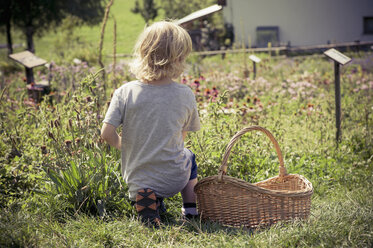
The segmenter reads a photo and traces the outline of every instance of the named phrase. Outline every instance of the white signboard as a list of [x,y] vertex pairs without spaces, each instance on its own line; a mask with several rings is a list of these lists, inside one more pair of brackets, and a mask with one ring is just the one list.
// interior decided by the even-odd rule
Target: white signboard
[[254,55],[250,55],[249,58],[249,60],[250,58],[253,62],[258,63],[262,60],[260,58]]
[[31,68],[45,64],[47,61],[38,57],[29,51],[25,51],[21,52],[9,55],[10,58],[20,63],[26,67],[29,68]]
[[333,48],[324,52],[324,54],[333,60],[337,62],[342,65],[344,65],[351,61],[351,58],[350,58]]

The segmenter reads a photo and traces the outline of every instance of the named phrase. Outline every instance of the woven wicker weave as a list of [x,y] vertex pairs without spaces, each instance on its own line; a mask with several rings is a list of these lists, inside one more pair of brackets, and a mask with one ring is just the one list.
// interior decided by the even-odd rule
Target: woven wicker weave
[[[252,126],[243,129],[233,136],[226,149],[218,175],[205,178],[198,182],[194,190],[197,196],[198,207],[203,219],[207,219],[218,222],[222,224],[237,227],[254,227],[273,224],[281,220],[288,220],[294,218],[306,218],[310,215],[311,196],[313,192],[312,184],[303,176],[295,174],[287,174],[280,148],[277,142],[271,133],[263,127],[257,126]],[[228,167],[227,161],[231,150],[233,146],[242,135],[253,130],[261,131],[269,137],[275,147],[280,163],[279,172],[279,176],[275,177],[253,184],[247,182],[243,180],[228,176],[226,174]]]

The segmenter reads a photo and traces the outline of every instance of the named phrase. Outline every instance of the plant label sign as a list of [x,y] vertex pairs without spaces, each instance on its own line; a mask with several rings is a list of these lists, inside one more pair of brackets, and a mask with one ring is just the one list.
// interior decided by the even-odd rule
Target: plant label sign
[[258,63],[262,60],[260,58],[255,55],[253,55],[253,54],[249,56],[249,59],[253,61],[253,79],[257,78],[256,77],[256,63]]
[[260,58],[255,55],[251,55],[250,54],[249,59],[256,63],[258,63],[262,60]]
[[34,54],[31,52],[26,50],[26,51],[21,52],[9,55],[10,58],[21,64],[25,67],[26,77],[27,84],[30,84],[34,82],[34,77],[32,68],[43,65],[47,63],[47,61],[38,57]]
[[330,58],[336,62],[337,62],[342,65],[344,65],[350,62],[351,60],[352,59],[345,55],[333,48],[330,49],[324,52],[325,55]]
[[25,51],[21,52],[9,55],[10,58],[21,64],[27,68],[31,69],[31,68],[39,66],[45,64],[47,61],[38,57],[34,54],[29,51]]
[[337,146],[338,148],[338,143],[341,139],[341,103],[340,82],[340,66],[349,63],[352,59],[348,57],[335,49],[332,48],[324,52],[325,55],[334,61],[335,86],[335,101],[336,109],[335,113],[336,117],[336,130],[337,128],[336,136]]

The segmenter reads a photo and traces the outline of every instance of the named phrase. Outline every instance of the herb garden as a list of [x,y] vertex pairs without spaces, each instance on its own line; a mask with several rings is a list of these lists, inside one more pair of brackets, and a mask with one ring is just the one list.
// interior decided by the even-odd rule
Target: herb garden
[[[226,145],[235,133],[246,126],[259,125],[270,130],[280,144],[288,173],[301,174],[312,182],[314,189],[310,217],[306,220],[279,223],[269,228],[258,229],[232,228],[209,222],[195,220],[184,222],[180,216],[181,199],[180,194],[165,201],[168,210],[164,227],[158,230],[149,229],[140,223],[127,197],[126,186],[120,174],[120,153],[101,141],[100,127],[114,89],[133,79],[125,61],[113,68],[106,69],[105,77],[99,68],[83,63],[67,65],[53,64],[52,90],[39,104],[29,100],[22,72],[3,76],[1,87],[0,124],[1,167],[0,172],[0,246],[111,246],[139,247],[152,246],[273,246],[371,246],[373,241],[373,200],[372,196],[373,122],[373,56],[371,52],[350,53],[353,61],[341,69],[342,134],[340,143],[335,140],[334,74],[332,62],[321,55],[288,57],[257,54],[263,61],[257,65],[257,78],[252,80],[252,72],[245,78],[244,71],[243,54],[227,55],[224,60],[219,56],[201,58],[193,54],[189,59],[189,68],[178,81],[191,87],[196,95],[202,127],[200,131],[189,134],[186,143],[197,155],[200,179],[217,174]],[[230,153],[228,175],[254,183],[278,174],[278,159],[273,148],[263,135],[253,133],[242,136]],[[42,69],[34,76],[38,80],[45,76],[48,70]]]
[[[136,78],[129,72],[130,57],[108,56],[110,52],[128,54],[145,23],[137,13],[145,12],[137,1],[118,1],[110,14],[111,0],[104,11],[103,2],[96,1],[94,5],[86,4],[97,11],[95,18],[72,17],[71,8],[58,8],[50,15],[42,8],[33,9],[41,19],[40,32],[48,30],[50,22],[55,21],[57,31],[35,40],[37,55],[48,60],[48,66],[40,66],[34,69],[34,82],[50,81],[50,89],[39,95],[35,82],[27,84],[31,77],[25,77],[24,68],[6,58],[5,52],[0,55],[0,247],[373,247],[373,54],[371,49],[359,50],[355,47],[342,51],[353,60],[340,68],[341,114],[341,131],[337,142],[334,62],[321,53],[306,55],[294,54],[286,56],[275,51],[256,53],[250,51],[220,55],[192,54],[188,59],[188,68],[176,82],[189,86],[195,94],[201,123],[201,131],[188,133],[184,145],[195,153],[198,166],[198,180],[217,175],[229,142],[238,131],[250,126],[260,126],[270,131],[277,141],[281,149],[287,173],[302,175],[312,183],[313,188],[309,218],[278,222],[270,226],[258,225],[254,228],[226,225],[200,219],[186,220],[181,216],[182,199],[180,194],[164,200],[167,212],[162,215],[162,226],[157,229],[147,227],[138,220],[136,211],[128,198],[128,188],[122,177],[120,152],[103,141],[100,130],[114,90]],[[261,132],[250,132],[240,136],[229,154],[227,175],[252,184],[279,175],[279,159],[271,141]],[[193,7],[194,2],[163,1],[164,5],[172,8],[160,11],[159,15],[186,11],[182,6]],[[13,14],[13,18],[19,18],[16,28],[24,28],[24,15],[20,6]],[[198,3],[200,7],[216,1],[205,0]],[[104,20],[100,33],[99,26],[87,27],[99,23],[103,16]],[[32,32],[28,32],[27,40],[33,47]],[[248,62],[253,57],[257,62],[253,68]],[[19,43],[20,30],[13,39]],[[241,48],[239,41],[231,49]],[[105,24],[108,29],[104,40]],[[5,37],[0,37],[0,42],[4,43]],[[64,7],[65,1],[58,1]]]

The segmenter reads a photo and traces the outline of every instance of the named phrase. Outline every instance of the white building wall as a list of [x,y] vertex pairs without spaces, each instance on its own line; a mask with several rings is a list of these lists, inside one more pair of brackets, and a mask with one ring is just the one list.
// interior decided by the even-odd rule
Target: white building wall
[[279,39],[281,44],[285,45],[290,41],[292,46],[301,46],[325,44],[328,42],[351,42],[356,40],[365,41],[373,41],[373,35],[369,35],[363,34],[363,17],[368,16],[373,17],[373,0],[227,0],[227,5],[223,10],[223,14],[226,22],[233,24],[235,33],[235,42],[248,44],[249,35],[253,46],[256,46],[256,28],[259,26],[279,26]]

